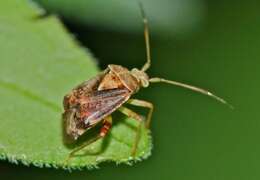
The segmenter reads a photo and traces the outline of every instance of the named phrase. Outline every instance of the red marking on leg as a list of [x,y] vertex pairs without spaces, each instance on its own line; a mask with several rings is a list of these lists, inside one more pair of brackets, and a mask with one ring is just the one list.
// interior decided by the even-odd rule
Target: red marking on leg
[[100,136],[103,137],[108,133],[110,129],[112,124],[109,122],[105,121],[102,128],[101,128],[100,132]]

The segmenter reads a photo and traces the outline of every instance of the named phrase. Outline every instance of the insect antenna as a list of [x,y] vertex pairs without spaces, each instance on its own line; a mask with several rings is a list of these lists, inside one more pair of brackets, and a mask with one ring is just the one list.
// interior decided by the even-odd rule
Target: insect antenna
[[234,107],[227,102],[222,98],[221,98],[206,90],[198,87],[186,84],[179,82],[174,81],[161,78],[155,77],[154,78],[150,78],[149,81],[149,82],[153,83],[157,83],[161,82],[165,83],[170,84],[181,87],[192,90],[193,91],[206,95],[213,98],[218,101],[228,106],[232,109],[234,109]]
[[[234,109],[235,108],[223,99],[224,98],[219,97],[212,93],[204,89],[194,86],[190,85],[175,81],[165,79],[156,77],[148,79],[150,80],[148,81],[152,83],[157,83],[161,82],[174,85],[177,86],[192,90],[193,91],[206,95],[228,106],[232,109]],[[150,42],[148,20],[145,13],[143,6],[143,4],[139,1],[138,1],[142,17],[144,26],[144,34],[146,50],[146,58],[147,58],[146,62],[143,66],[141,70],[141,71],[145,72],[151,65],[151,57]]]
[[147,58],[146,62],[142,68],[141,71],[143,71],[143,72],[147,70],[151,65],[151,59],[150,44],[149,33],[148,20],[145,13],[143,6],[143,4],[139,1],[138,0],[139,4],[139,5],[143,21],[144,27],[144,36],[145,40],[146,52],[146,58]]

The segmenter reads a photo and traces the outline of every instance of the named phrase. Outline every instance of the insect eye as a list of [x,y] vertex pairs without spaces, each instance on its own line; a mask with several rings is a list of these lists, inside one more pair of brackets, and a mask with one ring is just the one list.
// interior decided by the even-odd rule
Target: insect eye
[[141,83],[143,87],[148,87],[149,85],[149,81],[148,81],[145,79],[141,79]]

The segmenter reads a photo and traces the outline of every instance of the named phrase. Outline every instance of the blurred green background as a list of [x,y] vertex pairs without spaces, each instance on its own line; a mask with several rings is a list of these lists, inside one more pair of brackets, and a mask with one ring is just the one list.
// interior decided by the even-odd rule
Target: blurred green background
[[[154,146],[151,157],[132,166],[122,165],[117,166],[113,163],[102,163],[99,170],[74,171],[71,173],[61,170],[19,166],[4,162],[0,163],[1,178],[16,179],[27,179],[31,178],[44,179],[132,179],[176,179],[180,180],[189,179],[215,179],[219,180],[228,179],[260,179],[260,147],[259,143],[260,127],[258,104],[260,86],[258,85],[260,74],[260,40],[259,1],[231,1],[188,0],[182,1],[178,0],[148,1],[143,1],[151,26],[152,66],[148,73],[152,76],[161,76],[195,85],[209,89],[227,100],[235,106],[235,110],[231,110],[209,98],[183,89],[161,84],[152,85],[147,89],[143,89],[136,97],[151,101],[155,104],[155,111],[152,124],[152,133]],[[51,13],[59,14],[72,34],[97,57],[100,68],[104,68],[108,64],[120,64],[130,68],[139,67],[145,62],[145,52],[140,15],[138,8],[135,2],[113,0],[107,1],[94,0],[85,1],[81,0],[75,1],[63,0],[49,1],[37,0]]]

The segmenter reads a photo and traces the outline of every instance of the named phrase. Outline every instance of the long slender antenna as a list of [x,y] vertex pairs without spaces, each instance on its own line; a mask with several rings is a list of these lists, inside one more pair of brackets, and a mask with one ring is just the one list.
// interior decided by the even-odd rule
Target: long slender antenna
[[222,103],[229,106],[232,109],[234,109],[234,107],[228,103],[223,99],[204,89],[190,85],[174,81],[168,80],[161,78],[156,77],[149,79],[149,82],[153,83],[157,83],[162,82],[178,86],[189,89],[193,91],[195,91],[205,95],[209,96]]
[[146,50],[146,54],[147,60],[143,67],[142,67],[141,71],[146,71],[151,65],[151,55],[150,48],[149,31],[148,22],[143,6],[143,4],[139,1],[138,0],[139,4],[141,13],[143,21],[144,27],[144,34],[145,40]]

